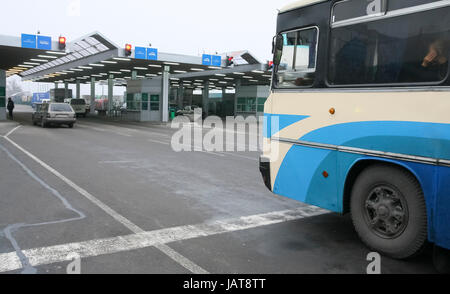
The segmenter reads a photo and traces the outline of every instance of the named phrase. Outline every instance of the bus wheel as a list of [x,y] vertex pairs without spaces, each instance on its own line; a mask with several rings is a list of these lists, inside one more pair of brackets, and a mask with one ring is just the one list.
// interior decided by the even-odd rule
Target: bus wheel
[[419,183],[411,174],[402,169],[386,165],[374,165],[364,170],[358,177],[352,190],[351,207],[352,220],[356,230],[362,240],[368,247],[377,252],[396,259],[407,259],[420,253],[426,244],[427,236],[427,215],[424,195]]

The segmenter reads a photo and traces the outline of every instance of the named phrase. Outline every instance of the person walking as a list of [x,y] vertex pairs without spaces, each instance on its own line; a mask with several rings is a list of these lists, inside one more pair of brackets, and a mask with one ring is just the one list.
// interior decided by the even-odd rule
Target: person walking
[[14,103],[11,98],[8,98],[7,109],[9,112],[9,117],[12,121],[13,119],[13,111],[15,107]]

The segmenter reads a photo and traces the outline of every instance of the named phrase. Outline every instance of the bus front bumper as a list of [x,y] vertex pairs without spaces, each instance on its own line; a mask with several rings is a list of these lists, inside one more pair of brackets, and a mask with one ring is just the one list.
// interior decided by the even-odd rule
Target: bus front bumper
[[260,169],[261,175],[262,173],[263,180],[267,188],[271,191],[272,191],[271,181],[270,166],[270,160],[266,157],[261,156],[259,160]]

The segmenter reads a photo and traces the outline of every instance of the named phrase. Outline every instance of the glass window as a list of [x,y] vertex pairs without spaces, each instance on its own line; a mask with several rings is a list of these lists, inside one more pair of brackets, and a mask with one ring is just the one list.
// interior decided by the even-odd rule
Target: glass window
[[444,80],[448,71],[450,19],[450,7],[438,9],[358,24],[340,27],[332,29],[329,73],[328,77],[330,84],[337,85],[391,84],[438,82]]
[[280,88],[288,88],[305,87],[310,86],[314,83],[316,67],[317,48],[318,32],[318,28],[311,28],[284,33],[282,35],[284,41],[283,44],[283,50],[280,65],[275,70],[275,87]]
[[65,103],[60,103],[62,104],[51,104],[51,111],[54,112],[72,112],[72,110],[71,106]]
[[150,110],[153,111],[159,111],[160,109],[160,96],[158,95],[151,95],[150,100]]
[[147,111],[149,108],[149,100],[148,93],[143,93],[142,96],[142,110]]

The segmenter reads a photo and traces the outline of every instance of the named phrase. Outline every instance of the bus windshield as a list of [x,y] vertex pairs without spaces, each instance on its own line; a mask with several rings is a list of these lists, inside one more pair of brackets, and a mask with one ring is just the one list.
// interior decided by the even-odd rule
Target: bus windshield
[[280,88],[287,88],[306,87],[310,86],[314,83],[315,75],[317,50],[318,28],[314,27],[282,33],[283,43],[281,61],[275,70],[275,87]]

